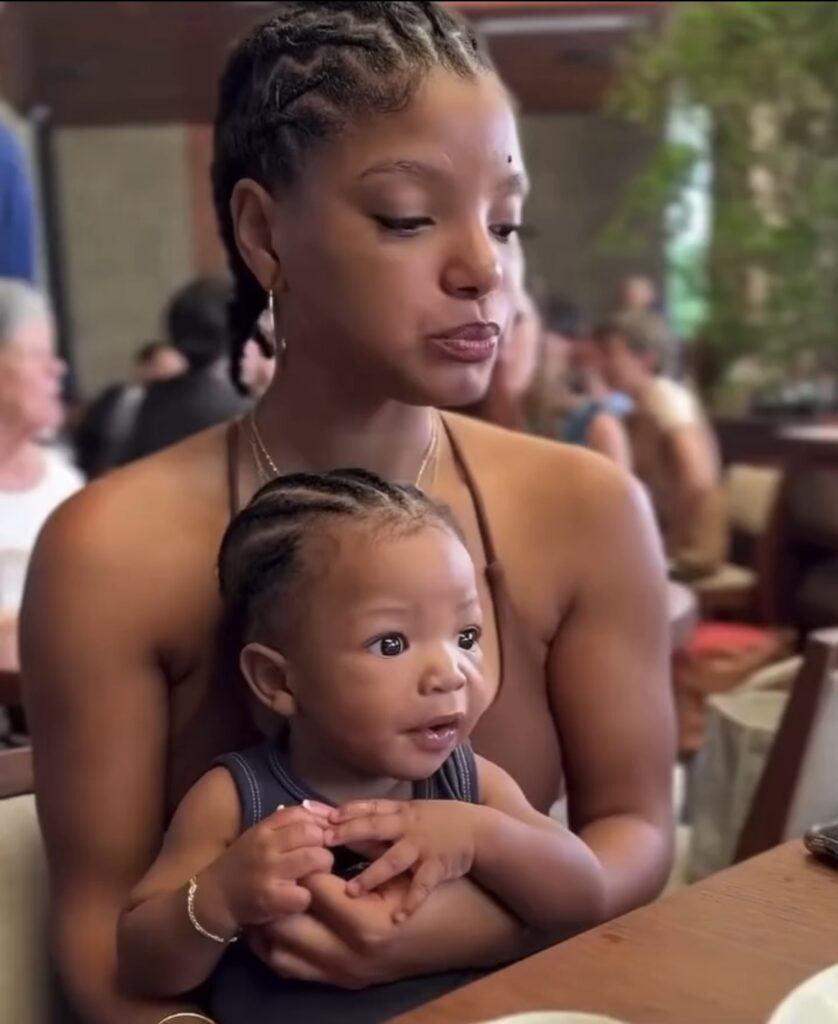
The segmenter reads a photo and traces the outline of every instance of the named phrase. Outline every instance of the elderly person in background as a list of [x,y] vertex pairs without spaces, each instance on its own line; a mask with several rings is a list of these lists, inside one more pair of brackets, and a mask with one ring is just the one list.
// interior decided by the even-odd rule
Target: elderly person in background
[[675,574],[694,579],[712,572],[725,558],[727,543],[727,525],[721,481],[720,460],[715,436],[697,397],[685,386],[660,374],[671,358],[673,340],[665,321],[655,313],[636,311],[621,314],[596,330],[595,340],[602,350],[604,375],[610,386],[630,396],[635,408],[627,420],[636,474],[649,490]]
[[16,667],[16,623],[29,556],[41,527],[52,511],[82,485],[82,477],[58,454],[39,443],[55,434],[64,421],[60,387],[65,367],[55,353],[52,317],[44,297],[27,283],[0,278],[0,670]]

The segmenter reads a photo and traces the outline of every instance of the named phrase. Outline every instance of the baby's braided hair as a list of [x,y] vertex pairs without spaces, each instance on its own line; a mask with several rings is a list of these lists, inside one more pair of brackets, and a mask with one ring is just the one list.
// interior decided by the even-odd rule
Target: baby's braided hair
[[413,485],[392,484],[365,470],[349,469],[320,474],[298,473],[278,477],[261,488],[248,505],[232,521],[224,534],[218,560],[218,573],[227,629],[237,645],[257,638],[267,642],[271,637],[282,636],[283,628],[300,609],[301,595],[292,593],[293,585],[302,581],[312,565],[306,563],[306,543],[322,538],[327,526],[343,521],[392,535],[409,534],[429,526],[444,529],[459,537],[459,532],[447,508],[435,502]]
[[[216,119],[212,175],[216,211],[235,286],[230,316],[233,374],[238,376],[243,348],[265,306],[265,293],[237,251],[229,202],[236,182],[250,177],[268,189],[296,181],[309,148],[340,133],[352,118],[404,109],[429,71],[438,66],[466,78],[492,66],[472,29],[439,3],[408,0],[393,2],[285,2],[269,20],[253,29],[234,47],[221,79]],[[268,357],[272,348],[263,338],[255,338]]]

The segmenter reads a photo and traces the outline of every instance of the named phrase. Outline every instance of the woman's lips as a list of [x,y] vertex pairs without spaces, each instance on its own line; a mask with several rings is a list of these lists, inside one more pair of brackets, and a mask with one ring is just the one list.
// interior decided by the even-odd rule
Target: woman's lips
[[448,357],[460,362],[471,363],[485,362],[493,357],[497,348],[500,331],[499,325],[493,323],[474,322],[460,325],[447,331],[431,336],[430,340],[438,350]]

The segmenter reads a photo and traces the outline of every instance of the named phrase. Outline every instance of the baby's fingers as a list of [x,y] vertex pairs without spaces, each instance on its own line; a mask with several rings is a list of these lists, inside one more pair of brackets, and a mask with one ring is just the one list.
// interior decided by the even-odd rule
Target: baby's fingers
[[402,907],[394,916],[394,921],[400,924],[415,913],[426,901],[430,895],[446,878],[440,861],[434,859],[424,861],[416,871]]
[[351,895],[358,895],[362,893],[372,891],[396,877],[410,870],[415,864],[419,856],[419,850],[409,840],[402,840],[385,852],[381,857],[348,883],[347,892]]

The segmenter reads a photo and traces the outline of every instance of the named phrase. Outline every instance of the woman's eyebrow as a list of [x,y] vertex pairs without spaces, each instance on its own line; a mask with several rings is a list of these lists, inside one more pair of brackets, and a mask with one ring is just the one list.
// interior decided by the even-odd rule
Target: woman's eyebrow
[[[379,175],[404,175],[421,179],[446,177],[449,171],[429,163],[418,160],[404,159],[391,159],[378,162],[365,169],[360,175],[362,179]],[[517,195],[526,196],[530,187],[528,178],[523,171],[514,171],[502,179],[498,187],[498,193],[502,195]]]

